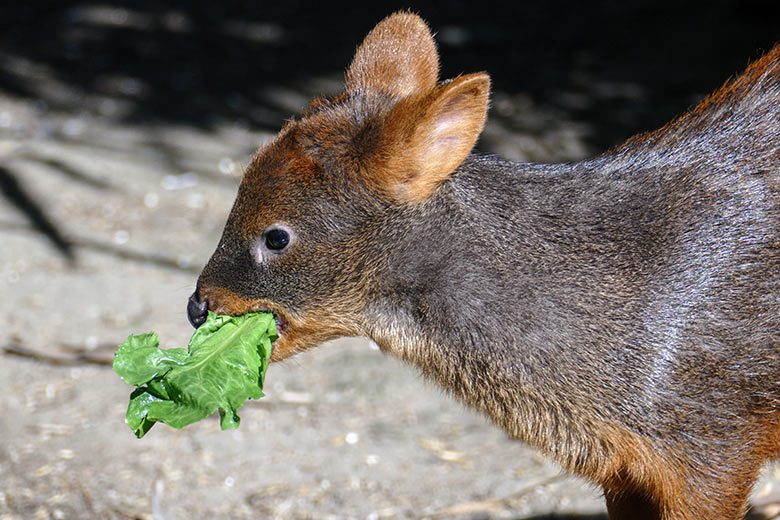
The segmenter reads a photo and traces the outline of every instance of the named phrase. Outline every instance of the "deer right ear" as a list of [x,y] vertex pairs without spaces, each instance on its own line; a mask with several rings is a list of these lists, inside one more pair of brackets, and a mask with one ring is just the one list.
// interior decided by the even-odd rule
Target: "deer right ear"
[[374,161],[370,170],[376,184],[396,199],[406,202],[423,202],[461,164],[471,151],[485,123],[490,87],[489,77],[483,73],[469,74],[438,85],[439,63],[435,42],[427,26],[419,16],[406,12],[398,12],[381,21],[365,38],[346,73],[346,94],[368,100],[386,95],[393,98],[394,104],[383,124],[381,137],[373,150],[361,150],[360,157]]
[[387,160],[383,174],[379,176],[384,186],[400,200],[411,202],[421,202],[430,197],[439,185],[448,178],[467,157],[476,143],[485,123],[489,102],[490,78],[486,73],[480,72],[458,77],[439,86],[423,99],[398,103],[391,114],[385,129],[385,147]]
[[400,98],[425,94],[434,88],[438,80],[439,68],[438,54],[434,40],[424,21],[417,15],[406,12],[399,12],[389,16],[380,22],[366,37],[358,49],[346,74],[346,92],[364,95],[372,93],[379,94],[387,94]]

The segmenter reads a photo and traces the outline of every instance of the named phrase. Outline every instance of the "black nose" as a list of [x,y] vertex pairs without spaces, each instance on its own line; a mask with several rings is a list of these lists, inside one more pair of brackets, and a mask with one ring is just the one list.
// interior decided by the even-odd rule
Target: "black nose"
[[187,306],[187,316],[189,321],[193,327],[197,328],[205,322],[208,314],[208,301],[200,301],[196,291],[189,298]]

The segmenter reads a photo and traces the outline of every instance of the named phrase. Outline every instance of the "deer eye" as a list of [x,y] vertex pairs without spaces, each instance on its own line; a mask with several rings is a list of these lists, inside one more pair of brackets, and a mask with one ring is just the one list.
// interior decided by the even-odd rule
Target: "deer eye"
[[266,228],[254,243],[251,250],[251,254],[255,262],[260,265],[273,260],[285,254],[291,247],[295,243],[297,235],[293,229],[287,225],[282,223],[274,223]]
[[290,235],[287,230],[280,228],[270,228],[264,232],[264,239],[266,247],[270,250],[280,252],[288,246],[290,242]]

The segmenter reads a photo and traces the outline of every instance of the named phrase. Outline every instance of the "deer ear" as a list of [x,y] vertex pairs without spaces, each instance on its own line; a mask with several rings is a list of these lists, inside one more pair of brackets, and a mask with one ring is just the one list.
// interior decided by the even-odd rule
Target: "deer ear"
[[362,98],[378,95],[388,95],[395,98],[395,104],[382,128],[382,141],[373,157],[381,158],[373,165],[374,179],[386,191],[403,201],[423,201],[463,162],[475,144],[484,126],[488,106],[490,79],[486,73],[478,73],[461,76],[438,86],[439,61],[435,43],[426,23],[417,14],[398,12],[381,21],[365,38],[346,73],[346,93]]
[[419,16],[406,12],[399,12],[389,16],[379,23],[366,37],[357,50],[352,62],[346,73],[346,91],[350,93],[374,93],[387,94],[401,98],[426,93],[435,87],[438,79],[439,68],[438,55],[433,37],[425,23]]
[[490,79],[486,73],[481,72],[461,76],[439,86],[428,97],[413,103],[398,103],[390,117],[386,135],[395,136],[395,143],[390,144],[391,152],[384,182],[392,184],[391,190],[402,200],[420,202],[428,198],[443,180],[448,178],[471,152],[485,124],[489,101]]

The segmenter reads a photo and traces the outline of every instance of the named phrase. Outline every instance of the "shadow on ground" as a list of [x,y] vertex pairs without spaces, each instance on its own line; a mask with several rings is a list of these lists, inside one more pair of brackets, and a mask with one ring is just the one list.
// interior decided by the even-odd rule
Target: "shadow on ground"
[[[56,3],[36,0],[5,5],[0,23],[0,92],[31,103],[40,109],[95,114],[132,124],[187,125],[206,129],[224,123],[275,131],[284,119],[299,111],[313,95],[333,94],[358,42],[377,21],[402,5],[422,14],[437,32],[445,77],[483,69],[491,74],[497,99],[491,118],[503,122],[508,132],[544,132],[543,122],[507,117],[507,100],[546,107],[550,118],[566,119],[583,126],[587,152],[600,152],[633,134],[660,126],[770,47],[778,37],[777,3],[767,0],[678,3],[670,1],[587,2],[498,2],[487,9],[459,0],[361,3],[271,2],[163,2],[118,0]],[[18,181],[12,167],[1,170],[2,191],[64,258],[73,259],[72,245]],[[500,137],[485,136],[479,148],[489,152],[501,148]],[[80,173],[52,163],[76,182],[84,182]]]

